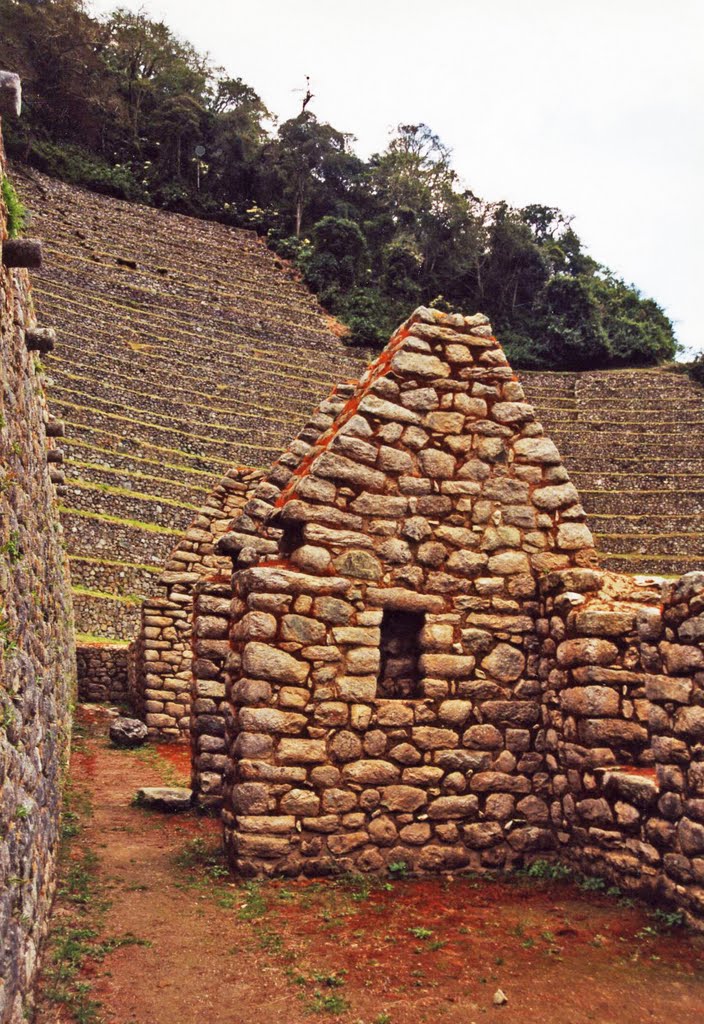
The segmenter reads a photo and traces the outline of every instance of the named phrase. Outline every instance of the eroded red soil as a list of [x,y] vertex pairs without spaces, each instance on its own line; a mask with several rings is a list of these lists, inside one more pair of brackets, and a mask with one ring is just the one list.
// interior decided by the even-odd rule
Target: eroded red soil
[[[524,879],[510,882],[461,877],[423,881],[395,880],[383,886],[357,879],[310,882],[240,883],[223,874],[216,852],[220,825],[209,817],[154,815],[130,804],[139,785],[188,780],[188,760],[185,748],[131,753],[112,749],[102,737],[107,727],[98,716],[91,726],[92,735],[73,753],[73,782],[90,790],[94,810],[73,846],[78,851],[88,845],[97,853],[96,877],[111,902],[100,921],[106,938],[132,933],[149,944],[118,947],[99,963],[87,961],[80,978],[90,982],[105,1024],[251,1024],[336,1019],[349,1024],[409,1024],[440,1019],[451,1024],[466,1024],[485,1019],[511,1024],[644,1024],[701,1024],[704,1014],[704,939],[677,928],[669,931],[642,906],[625,906],[614,897],[580,890],[573,884]],[[65,1008],[43,998],[38,1015],[39,1024],[71,1020]],[[509,997],[505,1007],[492,1004],[498,987]],[[59,923],[67,910],[60,899],[56,913]]]

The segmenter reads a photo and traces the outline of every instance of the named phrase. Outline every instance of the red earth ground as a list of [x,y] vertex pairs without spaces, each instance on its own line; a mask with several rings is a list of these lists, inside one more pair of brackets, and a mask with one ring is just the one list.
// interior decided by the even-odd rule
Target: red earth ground
[[[180,746],[123,752],[108,745],[106,712],[84,709],[80,716],[86,736],[76,743],[72,760],[73,802],[81,809],[79,833],[68,842],[50,942],[39,987],[37,1023],[79,1021],[83,1024],[298,1024],[319,1019],[355,1024],[406,1024],[439,1020],[452,1024],[493,1021],[503,1024],[701,1024],[704,1019],[704,939],[653,915],[652,909],[597,891],[584,891],[571,881],[495,880],[460,875],[423,881],[399,879],[383,882],[356,877],[312,882],[244,882],[231,879],[222,868],[219,822],[193,814],[169,816],[146,811],[130,802],[138,786],[188,781],[188,751]],[[67,936],[89,934],[87,954],[76,953]],[[498,988],[508,997],[505,1006],[493,1005]]]

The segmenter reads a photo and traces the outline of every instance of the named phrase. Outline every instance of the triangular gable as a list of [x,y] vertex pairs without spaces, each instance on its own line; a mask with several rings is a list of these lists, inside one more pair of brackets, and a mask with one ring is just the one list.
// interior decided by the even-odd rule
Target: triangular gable
[[308,572],[323,571],[422,590],[455,590],[447,573],[467,580],[493,576],[526,577],[574,565],[594,565],[595,553],[585,515],[556,448],[543,431],[485,316],[465,317],[419,307],[393,337],[383,353],[372,363],[333,423],[302,460],[276,502],[276,513],[268,523],[283,527],[292,538],[273,557],[290,556],[292,564]]

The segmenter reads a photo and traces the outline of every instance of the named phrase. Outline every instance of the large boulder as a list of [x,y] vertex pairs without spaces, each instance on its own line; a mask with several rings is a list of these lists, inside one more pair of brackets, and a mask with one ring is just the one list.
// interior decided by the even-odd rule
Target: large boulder
[[109,732],[110,739],[116,746],[130,748],[142,745],[148,739],[148,730],[146,724],[137,719],[120,716],[111,722]]

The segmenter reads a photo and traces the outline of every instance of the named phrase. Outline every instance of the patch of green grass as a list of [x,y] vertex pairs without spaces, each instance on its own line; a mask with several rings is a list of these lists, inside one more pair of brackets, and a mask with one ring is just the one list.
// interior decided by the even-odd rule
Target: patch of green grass
[[529,865],[522,873],[527,877],[535,879],[563,880],[572,876],[572,869],[568,866],[559,862],[550,861],[543,859],[538,859]]
[[20,536],[18,531],[12,530],[7,541],[0,545],[0,555],[6,555],[10,565],[14,565],[18,563],[23,556],[20,543]]
[[72,592],[77,595],[91,597],[98,599],[115,601],[121,603],[133,605],[140,605],[144,599],[137,595],[129,595],[107,592],[89,588],[75,583],[72,587]]
[[350,1005],[348,1001],[338,993],[334,993],[326,994],[320,991],[316,991],[308,1005],[310,1010],[315,1013],[326,1013],[334,1015],[340,1014],[346,1011]]
[[16,238],[24,231],[25,227],[27,212],[16,191],[9,177],[4,176],[0,188],[7,215],[7,227],[9,238],[12,239]]
[[245,921],[252,921],[260,919],[267,913],[268,907],[267,903],[261,890],[262,888],[261,883],[254,881],[249,881],[244,884],[245,896],[244,902],[240,906],[238,912],[239,919]]
[[398,878],[404,878],[408,877],[409,869],[407,863],[404,861],[396,861],[388,864],[388,869],[391,875]]
[[423,940],[431,938],[433,934],[433,931],[423,926],[416,926],[408,929],[408,932],[416,938]]
[[82,820],[93,812],[85,791],[74,789],[69,783],[65,789],[61,836],[59,899],[65,908],[64,915],[54,918],[49,939],[42,994],[49,1002],[63,1005],[77,1024],[101,1024],[100,1002],[91,997],[92,984],[82,976],[88,963],[98,963],[116,949],[131,945],[150,946],[150,942],[129,932],[120,936],[101,937],[103,915],[110,903],[97,879],[97,855],[89,848],[75,849],[75,840],[82,832]]

